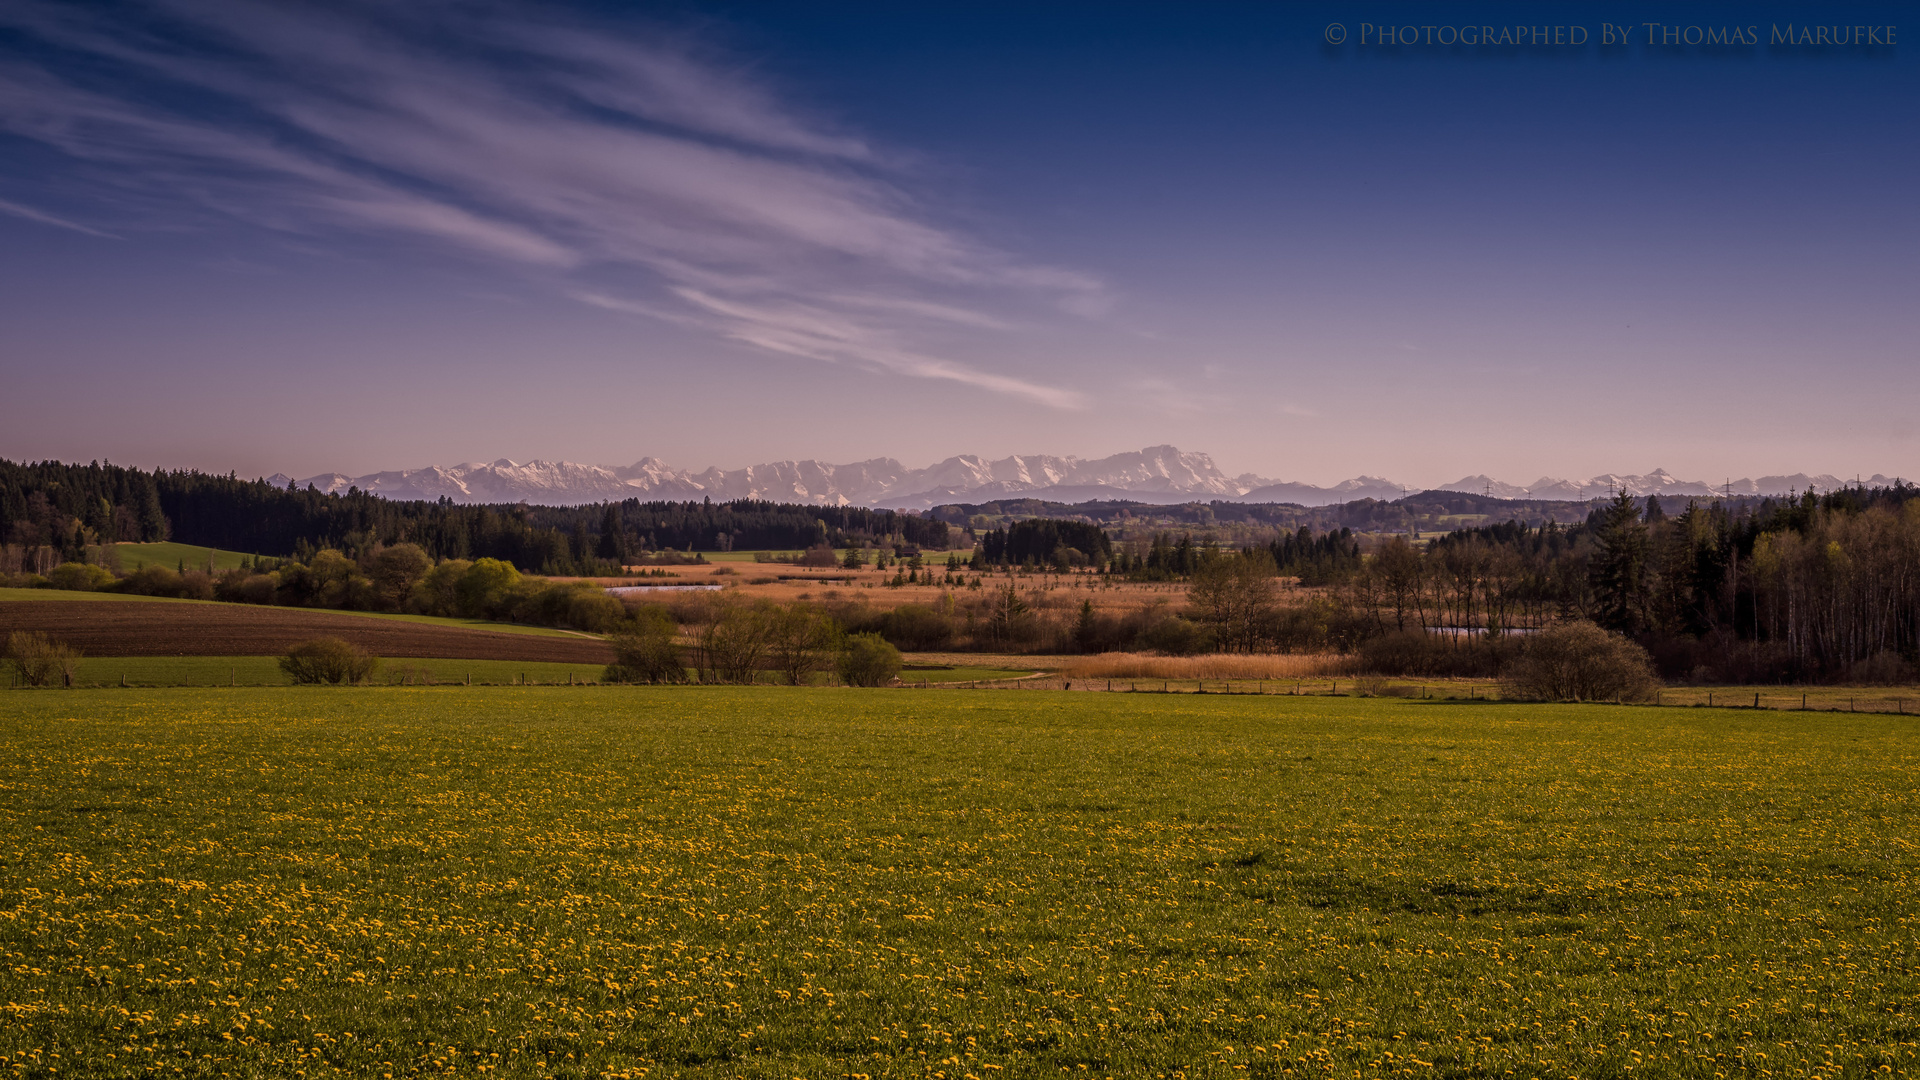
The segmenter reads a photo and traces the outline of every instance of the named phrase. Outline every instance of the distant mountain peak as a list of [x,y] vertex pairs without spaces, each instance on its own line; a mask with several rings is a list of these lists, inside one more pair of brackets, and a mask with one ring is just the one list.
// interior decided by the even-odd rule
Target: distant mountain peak
[[[977,503],[1024,497],[1070,502],[1094,499],[1125,499],[1160,504],[1215,500],[1325,505],[1369,498],[1387,501],[1416,490],[1381,477],[1363,475],[1328,486],[1276,481],[1251,474],[1228,477],[1207,454],[1160,445],[1094,459],[1038,454],[989,459],[973,454],[956,455],[919,470],[883,456],[841,466],[814,460],[786,460],[733,469],[680,470],[651,455],[621,467],[535,459],[520,463],[510,458],[373,473],[355,478],[331,472],[297,482],[334,493],[354,488],[396,499],[449,499],[457,503],[525,503],[568,505],[639,498],[644,500],[753,499],[820,505],[856,505],[923,510],[942,504]],[[1833,476],[1776,476],[1717,485],[1676,479],[1662,467],[1637,476],[1607,474],[1576,482],[1543,476],[1528,488],[1505,483],[1480,473],[1439,488],[1516,499],[1587,500],[1623,490],[1635,495],[1711,496],[1727,490],[1736,495],[1779,494],[1844,486]],[[272,482],[284,488],[290,478],[276,474]],[[1888,483],[1877,474],[1869,483]]]

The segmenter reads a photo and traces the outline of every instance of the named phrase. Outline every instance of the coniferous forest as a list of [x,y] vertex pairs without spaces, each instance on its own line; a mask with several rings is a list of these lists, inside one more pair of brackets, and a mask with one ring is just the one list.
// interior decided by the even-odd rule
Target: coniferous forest
[[894,543],[945,549],[951,532],[946,523],[908,514],[851,507],[818,507],[745,500],[720,503],[627,501],[589,506],[457,505],[449,501],[396,501],[360,491],[332,494],[192,471],[146,471],[107,464],[0,463],[0,544],[51,548],[60,560],[79,559],[88,544],[168,540],[276,557],[303,557],[326,547],[354,554],[380,544],[415,543],[433,558],[497,558],[528,572],[556,574],[603,571],[623,560],[666,550],[799,549],[825,544]]

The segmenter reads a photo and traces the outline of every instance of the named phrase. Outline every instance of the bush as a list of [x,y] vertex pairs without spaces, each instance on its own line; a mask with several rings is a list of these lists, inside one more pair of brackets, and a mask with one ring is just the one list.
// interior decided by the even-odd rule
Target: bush
[[1440,674],[1447,661],[1441,654],[1448,644],[1421,629],[1392,631],[1365,641],[1359,652],[1361,666],[1364,671],[1391,676],[1432,676]]
[[938,610],[922,605],[909,603],[898,606],[885,615],[881,633],[898,648],[916,651],[938,651],[949,647],[955,634],[953,620]]
[[1882,651],[1852,666],[1848,672],[1848,682],[1865,685],[1902,685],[1914,681],[1914,669],[1899,654],[1889,651]]
[[109,571],[99,566],[73,562],[68,562],[55,567],[49,573],[48,578],[51,588],[72,591],[93,591],[114,584],[117,578]]
[[40,632],[12,632],[8,638],[6,656],[12,668],[26,685],[37,687],[54,685],[57,681],[71,687],[76,662],[81,656],[79,651],[63,643],[57,642]]
[[1558,625],[1530,638],[1520,659],[1511,666],[1503,684],[1503,695],[1522,699],[1572,701],[1642,701],[1652,699],[1659,686],[1648,651],[1624,636],[1607,631],[1590,622],[1582,621]]
[[280,666],[296,684],[351,684],[363,681],[372,675],[380,661],[363,650],[340,638],[324,636],[311,639],[296,646],[279,660]]
[[679,651],[674,642],[675,625],[665,612],[655,608],[638,613],[638,617],[617,629],[608,639],[616,654],[616,660],[605,669],[603,680],[612,683],[637,683],[660,684],[687,682],[687,671]]
[[120,591],[131,594],[189,599],[213,599],[215,594],[213,579],[203,571],[191,570],[182,573],[157,565],[148,565],[130,574],[120,583]]
[[279,582],[278,575],[273,573],[258,573],[237,569],[222,574],[215,586],[215,599],[227,602],[261,605],[271,605],[274,601]]
[[483,558],[473,562],[460,577],[456,587],[459,613],[471,618],[496,618],[503,613],[513,589],[521,582],[521,575],[511,563],[491,558]]
[[847,638],[838,658],[836,668],[843,682],[849,686],[878,687],[891,682],[901,670],[903,662],[898,650],[877,633],[853,634]]
[[1188,656],[1210,651],[1215,643],[1210,629],[1179,617],[1167,617],[1145,628],[1136,639],[1140,645],[1171,656]]

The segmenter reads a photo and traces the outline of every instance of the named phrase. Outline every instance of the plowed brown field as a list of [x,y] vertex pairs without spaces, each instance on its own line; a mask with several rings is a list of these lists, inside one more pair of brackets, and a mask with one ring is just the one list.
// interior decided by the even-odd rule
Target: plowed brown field
[[400,657],[606,663],[613,659],[610,647],[595,639],[486,631],[306,610],[242,605],[177,603],[24,601],[0,603],[0,640],[11,631],[41,631],[94,657],[131,656],[272,655],[315,636],[338,636],[379,656]]

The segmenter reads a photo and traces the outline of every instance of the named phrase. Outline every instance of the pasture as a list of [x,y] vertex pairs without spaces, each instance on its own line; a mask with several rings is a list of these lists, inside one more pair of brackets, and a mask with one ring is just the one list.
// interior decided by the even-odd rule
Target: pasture
[[0,1068],[14,1075],[735,1077],[1864,1076],[1915,1071],[1915,719],[1896,716],[1413,700],[989,691],[427,687],[423,688],[19,691],[0,696]]
[[152,565],[167,569],[208,570],[210,566],[215,573],[236,568],[252,557],[243,553],[197,545],[169,542],[135,543],[127,542],[112,545],[121,569],[131,572]]

